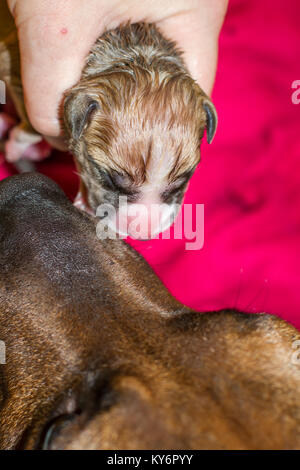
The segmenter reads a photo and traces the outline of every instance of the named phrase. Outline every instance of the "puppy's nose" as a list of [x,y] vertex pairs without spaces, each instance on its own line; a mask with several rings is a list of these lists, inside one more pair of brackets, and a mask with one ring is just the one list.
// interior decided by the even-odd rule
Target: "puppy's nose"
[[117,222],[117,231],[121,234],[125,233],[131,237],[137,239],[149,239],[153,238],[161,232],[167,229],[172,223],[174,219],[173,211],[171,206],[164,204],[139,203],[137,204],[128,204],[127,208],[121,206],[118,213]]

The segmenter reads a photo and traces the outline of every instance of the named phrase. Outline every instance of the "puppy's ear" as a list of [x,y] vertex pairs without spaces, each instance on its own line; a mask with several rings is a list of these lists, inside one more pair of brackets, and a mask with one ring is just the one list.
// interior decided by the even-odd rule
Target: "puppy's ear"
[[218,119],[217,113],[215,108],[212,102],[207,98],[205,98],[203,102],[203,107],[205,111],[206,115],[206,125],[207,137],[207,141],[210,145],[215,135],[217,129]]
[[85,92],[78,91],[74,91],[67,95],[64,101],[63,108],[64,121],[65,127],[69,135],[75,139],[79,139],[85,129],[87,128],[91,121],[92,117],[95,112],[99,107],[99,105],[95,98],[86,94]]

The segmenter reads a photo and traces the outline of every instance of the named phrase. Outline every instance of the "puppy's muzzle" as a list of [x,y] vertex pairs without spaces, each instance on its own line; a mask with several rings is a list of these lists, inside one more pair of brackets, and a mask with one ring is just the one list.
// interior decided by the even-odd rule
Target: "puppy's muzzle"
[[100,224],[102,224],[104,229],[108,228],[113,233],[118,234],[120,238],[125,238],[129,236],[132,238],[145,240],[153,238],[168,229],[174,221],[178,212],[178,208],[176,204],[148,204],[139,203],[135,204],[121,204],[118,210],[113,210],[105,204],[98,207],[96,215],[100,218]]

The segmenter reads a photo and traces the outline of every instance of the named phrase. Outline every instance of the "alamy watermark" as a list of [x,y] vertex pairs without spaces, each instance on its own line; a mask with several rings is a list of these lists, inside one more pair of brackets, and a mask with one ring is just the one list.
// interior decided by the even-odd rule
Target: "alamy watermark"
[[296,80],[292,82],[291,88],[296,90],[292,93],[291,97],[292,103],[296,105],[300,104],[300,80]]
[[6,364],[6,347],[4,341],[1,341],[0,339],[0,364]]
[[127,196],[119,196],[119,208],[117,209],[112,205],[107,203],[99,205],[96,212],[96,217],[100,217],[96,230],[98,239],[115,239],[119,238],[124,239],[129,236],[136,239],[166,239],[185,240],[185,246],[186,250],[199,250],[203,248],[204,242],[204,204],[183,204],[182,206],[175,204],[152,204],[148,205],[127,203]]

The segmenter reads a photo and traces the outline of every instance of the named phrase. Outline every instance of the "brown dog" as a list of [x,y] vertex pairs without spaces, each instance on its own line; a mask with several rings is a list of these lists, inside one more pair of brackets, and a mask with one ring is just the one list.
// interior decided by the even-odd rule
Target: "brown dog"
[[0,448],[5,449],[185,449],[300,449],[300,363],[293,359],[293,344],[300,336],[294,328],[282,320],[268,315],[250,315],[229,311],[206,314],[196,313],[178,303],[167,291],[143,259],[121,240],[100,241],[96,236],[95,219],[73,207],[55,183],[38,174],[26,174],[6,179],[0,183],[0,338],[6,344],[6,365],[0,365]]
[[[127,203],[139,205],[141,224],[140,238],[150,238],[169,227],[179,210],[187,184],[200,158],[199,146],[206,127],[208,142],[212,141],[217,125],[216,111],[210,100],[191,77],[175,44],[164,38],[155,25],[141,23],[124,26],[106,33],[99,38],[88,57],[79,83],[67,92],[62,112],[64,125],[81,179],[81,190],[76,200],[77,207],[95,212],[99,205],[108,203],[118,211],[117,224],[107,216],[108,225],[116,232],[133,236],[129,215],[131,208],[121,204],[119,197],[127,198]],[[41,138],[30,125],[25,109],[20,74],[20,61],[17,34],[13,19],[4,0],[0,0],[0,79],[5,81],[22,122],[10,132],[10,138],[6,144],[6,156],[9,161],[16,161],[26,154],[28,158],[36,158],[32,149],[28,153],[28,146],[40,142]]]
[[[217,125],[216,111],[210,100],[190,76],[174,43],[166,40],[153,24],[138,23],[124,26],[106,33],[98,39],[88,58],[79,83],[66,93],[64,105],[64,120],[67,133],[70,137],[70,149],[74,154],[82,180],[81,195],[77,200],[78,208],[88,206],[95,212],[99,204],[110,204],[119,211],[119,224],[114,227],[116,231],[131,235],[128,213],[122,214],[119,202],[119,196],[127,197],[129,203],[139,204],[146,211],[140,216],[142,227],[141,238],[150,238],[169,227],[179,210],[187,184],[200,160],[199,146],[206,127],[208,142],[212,141]],[[156,208],[156,214],[150,211]]]

